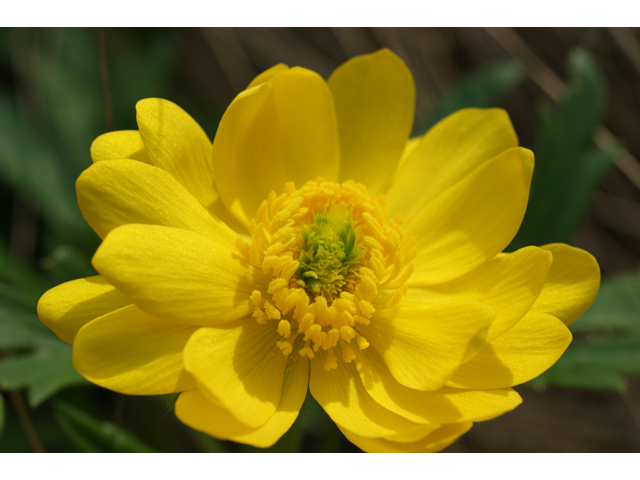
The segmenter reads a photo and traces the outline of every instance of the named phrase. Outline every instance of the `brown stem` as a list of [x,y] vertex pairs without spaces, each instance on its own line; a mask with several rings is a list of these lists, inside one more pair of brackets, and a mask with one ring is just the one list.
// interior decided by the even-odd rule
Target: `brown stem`
[[100,56],[100,65],[104,98],[107,129],[109,132],[113,130],[112,115],[108,74],[106,55],[104,27],[98,27],[97,30],[99,54]]
[[23,428],[35,453],[45,453],[45,451],[29,415],[29,412],[20,393],[16,390],[7,392],[9,395],[18,415]]

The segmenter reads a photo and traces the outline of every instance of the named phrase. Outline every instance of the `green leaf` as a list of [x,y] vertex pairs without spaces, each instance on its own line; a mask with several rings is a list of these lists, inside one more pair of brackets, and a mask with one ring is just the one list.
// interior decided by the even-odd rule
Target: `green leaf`
[[596,298],[589,310],[570,326],[573,333],[580,333],[614,330],[633,330],[640,331],[640,293],[640,271],[603,280]]
[[58,347],[62,341],[56,337],[54,333],[43,324],[40,321],[35,312],[26,310],[15,305],[4,304],[0,304],[0,348],[5,350],[30,348],[39,347]]
[[567,387],[624,391],[627,384],[626,375],[640,375],[640,331],[623,336],[588,338],[583,338],[575,340],[555,365],[542,375],[530,383],[534,387],[542,387],[550,384]]
[[0,143],[0,175],[6,183],[23,196],[30,199],[42,215],[48,226],[62,238],[74,238],[79,234],[83,234],[88,228],[81,215],[75,199],[73,184],[75,177],[66,172],[50,145],[46,144],[19,112],[13,96],[5,90],[0,90],[0,129],[3,133],[3,139]]
[[484,68],[465,77],[442,97],[424,120],[414,131],[414,136],[423,134],[442,118],[460,109],[472,107],[479,108],[487,108],[496,106],[500,99],[521,83],[524,78],[524,71],[520,64],[514,61],[505,61]]
[[527,383],[530,387],[540,390],[550,386],[557,386],[567,388],[574,388],[594,390],[608,390],[621,392],[625,390],[627,385],[627,381],[624,375],[616,369],[600,365],[592,364],[566,364],[558,362],[543,374]]
[[4,389],[10,390],[27,388],[30,407],[36,407],[64,387],[77,384],[90,384],[77,373],[73,366],[71,359],[71,346],[59,340],[59,345],[55,347],[50,346],[45,349],[35,349],[32,353],[9,356],[0,360],[0,386]]
[[27,388],[30,406],[35,407],[64,387],[76,384],[89,384],[74,369],[71,359],[71,347],[55,336],[52,331],[42,324],[34,312],[14,306],[0,304],[0,349],[5,350],[5,355],[0,361],[0,387],[7,389],[16,389]]
[[69,403],[58,400],[54,406],[56,419],[69,439],[83,452],[105,453],[141,453],[156,452],[153,448],[110,422],[106,421],[100,421]]
[[74,279],[96,275],[95,271],[91,265],[90,260],[82,251],[74,247],[67,245],[62,245],[57,248],[48,256],[43,260],[42,265],[44,270],[57,280],[57,283],[63,283]]
[[571,81],[563,99],[555,109],[541,108],[538,127],[539,141],[535,149],[536,161],[527,211],[519,232],[509,248],[511,250],[527,245],[542,245],[547,243],[568,241],[585,214],[593,192],[601,179],[611,167],[621,148],[614,142],[601,149],[594,146],[593,135],[602,120],[605,102],[605,86],[603,76],[595,61],[588,52],[578,49],[570,52],[569,63]]

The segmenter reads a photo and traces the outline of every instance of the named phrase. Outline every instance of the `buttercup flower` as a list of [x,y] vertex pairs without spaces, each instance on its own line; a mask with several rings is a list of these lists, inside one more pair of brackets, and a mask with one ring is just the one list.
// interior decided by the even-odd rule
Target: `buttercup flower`
[[589,307],[599,286],[599,268],[590,254],[562,243],[501,253],[517,232],[527,205],[534,155],[520,146],[505,111],[466,109],[447,117],[421,138],[408,140],[414,114],[415,92],[412,77],[402,61],[387,49],[350,60],[336,70],[327,82],[309,70],[278,65],[258,76],[228,107],[212,143],[192,118],[172,102],[156,98],[137,103],[138,130],[104,134],[91,145],[93,164],[77,180],[78,202],[83,215],[103,241],[92,260],[98,276],[68,282],[45,293],[37,306],[41,320],[73,348],[74,367],[88,380],[121,393],[147,395],[181,392],[174,408],[185,424],[219,438],[265,447],[274,444],[295,421],[308,390],[350,441],[365,451],[413,452],[442,450],[479,421],[488,420],[515,408],[522,400],[511,387],[538,376],[558,359],[572,339],[567,326]]

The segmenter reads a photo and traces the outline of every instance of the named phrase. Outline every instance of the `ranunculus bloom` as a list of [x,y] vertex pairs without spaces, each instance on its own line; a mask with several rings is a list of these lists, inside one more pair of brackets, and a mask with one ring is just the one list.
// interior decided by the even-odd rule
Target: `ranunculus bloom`
[[188,425],[216,437],[267,448],[278,440],[294,422],[309,390],[350,441],[366,451],[436,451],[448,446],[476,422],[491,419],[516,407],[522,398],[511,388],[540,374],[557,360],[572,340],[567,326],[589,307],[599,286],[599,266],[587,252],[561,244],[524,248],[513,253],[501,253],[517,232],[527,206],[534,154],[520,146],[505,111],[466,109],[445,118],[423,137],[408,141],[414,114],[415,90],[410,72],[396,55],[386,50],[352,59],[337,69],[327,82],[312,71],[278,65],[260,75],[226,109],[213,143],[190,116],[170,101],[150,98],[137,103],[138,131],[111,132],[98,138],[90,148],[94,163],[77,181],[78,203],[86,220],[103,240],[92,261],[99,275],[66,283],[47,292],[37,305],[40,318],[63,340],[73,344],[73,360],[78,371],[91,382],[122,393],[151,395],[181,392],[175,414]]

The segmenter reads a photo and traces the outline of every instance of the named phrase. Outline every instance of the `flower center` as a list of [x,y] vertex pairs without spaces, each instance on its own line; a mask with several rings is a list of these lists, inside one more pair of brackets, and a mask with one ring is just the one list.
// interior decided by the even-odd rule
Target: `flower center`
[[253,316],[261,325],[272,321],[282,339],[277,345],[285,356],[291,354],[296,340],[301,336],[303,344],[297,353],[312,359],[320,349],[326,351],[324,368],[329,370],[337,367],[336,352],[348,363],[356,357],[352,348],[365,349],[370,345],[358,330],[369,324],[375,311],[394,306],[408,289],[405,283],[413,271],[412,260],[415,255],[415,237],[404,241],[401,216],[389,221],[382,196],[375,197],[368,195],[363,185],[350,181],[340,185],[320,180],[307,183],[297,191],[292,182],[285,185],[285,192],[278,196],[273,191],[261,205],[255,219],[250,223],[251,244],[239,237],[237,244],[239,251],[256,267],[272,279],[266,292],[252,291],[251,300],[255,308]]
[[358,278],[358,266],[363,250],[358,242],[355,227],[351,218],[351,214],[344,203],[331,208],[329,212],[316,214],[314,223],[301,229],[300,235],[301,251],[298,261],[300,266],[297,272],[299,278],[296,283],[305,289],[312,299],[320,295],[331,301],[338,297],[343,290],[353,290],[353,286]]

